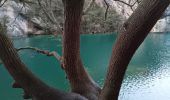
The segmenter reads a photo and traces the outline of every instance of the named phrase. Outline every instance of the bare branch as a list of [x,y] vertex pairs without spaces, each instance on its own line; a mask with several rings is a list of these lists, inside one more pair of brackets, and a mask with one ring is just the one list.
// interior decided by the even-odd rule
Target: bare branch
[[110,4],[109,6],[109,3],[105,0],[104,1],[106,5],[105,17],[105,21],[107,19],[107,15]]
[[115,0],[113,1],[117,1],[122,3],[126,5],[131,7],[131,5],[130,4],[125,2],[126,1],[119,0]]
[[37,0],[39,5],[42,9],[44,13],[50,22],[56,25],[56,27],[60,30],[61,34],[63,32],[56,20],[53,13],[52,16],[50,16],[46,9],[44,9],[46,8],[42,6],[44,5],[42,5],[40,0]]
[[39,5],[42,9],[46,16],[49,20],[50,22],[54,24],[55,23],[54,20],[54,18],[53,20],[49,14],[48,14],[46,10],[42,5],[40,0],[37,0]]
[[0,5],[1,8],[7,1],[8,0],[6,0]]
[[138,5],[141,1],[142,0],[137,0],[132,4],[131,5],[132,0],[128,0],[130,1],[128,3],[124,1],[120,0],[114,0],[112,1],[117,1],[126,5],[129,6],[132,11],[134,11],[133,7],[138,3]]
[[[46,50],[42,50],[38,48],[34,47],[24,47],[16,49],[17,51],[26,50],[32,50],[45,55],[48,56],[54,56],[56,60],[58,60],[59,61],[61,65],[63,65],[63,61],[62,56],[58,55],[60,54],[55,51],[49,52],[51,51]],[[62,69],[64,69],[64,66],[62,66]]]
[[24,89],[24,96],[22,96],[26,99],[31,98],[34,100],[71,100],[87,100],[86,98],[78,94],[74,93],[68,93],[61,91],[57,89],[52,88],[43,82],[32,73],[25,65],[21,60],[18,55],[17,52],[12,43],[7,36],[6,37],[4,33],[1,28],[0,30],[1,34],[0,35],[0,59],[2,60],[5,67],[14,79],[15,81],[13,85],[13,88],[20,88]]
[[87,14],[87,13],[93,5],[94,4],[96,0],[91,0],[91,1],[88,5],[83,12],[83,15]]
[[14,23],[15,23],[16,19],[18,18],[24,7],[24,2],[20,10],[14,20],[11,25]]

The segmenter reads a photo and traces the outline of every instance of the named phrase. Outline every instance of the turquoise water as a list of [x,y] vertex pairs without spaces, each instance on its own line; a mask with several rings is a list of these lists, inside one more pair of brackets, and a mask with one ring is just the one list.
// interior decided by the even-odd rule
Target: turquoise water
[[[150,34],[143,43],[135,54],[131,62],[128,67],[121,90],[120,97],[119,95],[119,100],[170,100],[170,84],[169,86],[170,80],[170,34]],[[81,35],[81,56],[84,64],[89,72],[98,84],[102,86],[106,73],[111,53],[112,46],[116,39],[116,35],[110,34],[105,35]],[[50,85],[57,88],[61,89],[65,91],[69,91],[69,85],[64,72],[60,67],[57,61],[52,57],[47,57],[32,51],[27,50],[19,52],[20,56],[25,64],[40,78]],[[25,38],[14,38],[13,40],[15,47],[19,48],[20,47],[30,46],[37,47],[43,49],[51,50],[51,51],[55,50],[61,53],[61,37],[56,38],[52,36],[35,36],[37,37]],[[14,89],[10,87],[13,81],[4,67],[0,64],[0,100],[22,100],[22,89]]]

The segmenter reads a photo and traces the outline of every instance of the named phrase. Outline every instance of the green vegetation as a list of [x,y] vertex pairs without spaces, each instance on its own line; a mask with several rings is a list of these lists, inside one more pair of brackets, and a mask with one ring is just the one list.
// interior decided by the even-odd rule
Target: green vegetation
[[117,14],[117,13],[114,9],[110,8],[107,13],[107,18],[105,19],[106,8],[104,7],[99,6],[98,4],[94,3],[93,5],[87,13],[83,16],[82,25],[82,33],[100,33],[113,32],[117,31],[117,30],[121,23],[122,25],[122,20],[121,16]]
[[[81,27],[82,25],[81,32],[82,33],[100,33],[113,32],[117,31],[117,30],[121,23],[122,25],[122,19],[120,15],[112,8],[110,7],[108,10],[107,15],[107,19],[105,19],[106,8],[103,4],[103,6],[96,3],[92,3],[94,4],[88,8],[88,6],[89,5],[91,0],[87,0],[84,9],[89,8],[88,9],[88,11],[83,14],[82,18],[82,22]],[[36,1],[32,1],[32,3],[27,3],[29,10],[24,14],[27,16],[32,19],[38,19],[41,26],[45,27],[45,29],[49,30],[53,33],[54,32],[61,33],[61,28],[63,27],[64,23],[64,8],[61,0],[57,0],[48,2],[45,1],[47,0],[38,0]]]

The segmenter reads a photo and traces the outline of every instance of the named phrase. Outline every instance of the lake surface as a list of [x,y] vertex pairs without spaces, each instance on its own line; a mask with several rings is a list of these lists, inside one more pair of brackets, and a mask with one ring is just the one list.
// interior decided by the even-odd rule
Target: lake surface
[[[170,34],[150,34],[143,43],[137,51],[128,67],[120,93],[119,100],[170,100],[170,41]],[[98,84],[102,86],[106,73],[111,53],[112,47],[116,39],[116,35],[112,34],[106,34],[104,35],[101,34],[97,35],[81,35],[81,56],[84,64],[89,72]],[[69,91],[69,85],[64,72],[60,67],[57,61],[52,57],[48,57],[29,50],[26,50],[19,52],[20,56],[25,64],[39,77],[43,80],[48,84],[54,87],[61,89],[65,91]],[[35,36],[37,37],[25,38],[14,38],[13,40],[15,47],[19,48],[20,47],[31,46],[53,51],[55,50],[61,53],[61,37],[56,38],[52,36]],[[0,100],[23,100],[22,96],[23,92],[21,89],[14,89],[10,87],[13,81],[4,67],[0,64]]]

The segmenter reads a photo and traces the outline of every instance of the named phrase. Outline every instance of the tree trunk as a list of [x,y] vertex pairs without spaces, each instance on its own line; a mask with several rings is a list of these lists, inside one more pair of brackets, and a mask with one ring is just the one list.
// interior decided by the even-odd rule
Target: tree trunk
[[120,89],[125,72],[130,61],[133,55],[137,49],[143,41],[157,21],[161,16],[165,10],[168,6],[170,2],[170,0],[143,0],[140,4],[136,10],[132,15],[124,24],[122,28],[123,31],[121,32],[120,33],[118,37],[114,47],[113,46],[112,56],[110,61],[109,68],[104,86],[99,99],[102,100],[118,100],[118,97]]
[[[127,21],[123,26],[123,31],[121,32],[113,49],[111,58],[109,68],[106,79],[103,89],[100,94],[100,89],[91,78],[86,71],[83,66],[80,56],[80,25],[82,13],[83,8],[84,0],[63,0],[65,9],[65,27],[63,36],[64,40],[63,42],[64,44],[63,50],[64,60],[64,68],[71,85],[72,91],[79,94],[71,93],[66,93],[50,87],[34,76],[26,67],[21,61],[18,55],[16,50],[13,46],[12,42],[4,35],[2,29],[0,29],[0,57],[6,68],[19,86],[23,88],[25,92],[35,100],[94,100],[117,100],[124,75],[128,65],[132,57],[136,50],[143,41],[151,29],[170,3],[170,0],[143,0],[137,9]],[[98,99],[99,92],[100,95]]]
[[[36,92],[40,89],[44,88],[45,86],[46,88],[46,85],[42,83],[39,79],[35,78],[35,76],[33,76],[33,75],[25,66],[21,61],[18,55],[11,42],[5,35],[1,34],[0,35],[0,57],[2,60],[5,66],[8,70],[9,72],[21,87],[25,89],[24,90],[33,92],[28,94],[30,95],[37,94]],[[32,84],[33,83],[35,84]]]
[[[56,89],[54,89],[48,86],[40,80],[33,75],[26,67],[22,62],[19,57],[16,50],[13,46],[12,42],[5,36],[2,30],[0,30],[0,58],[3,62],[3,63],[8,71],[14,79],[16,82],[14,86],[14,88],[23,88],[25,92],[25,98],[30,97],[34,100],[87,100],[87,99],[83,97],[78,94],[72,93],[67,93],[60,91]],[[0,28],[2,29],[1,25]]]
[[65,11],[65,23],[63,39],[63,45],[64,45],[63,49],[64,63],[65,71],[70,82],[71,87],[73,92],[75,92],[80,94],[86,97],[90,100],[96,100],[99,93],[100,89],[94,82],[88,74],[84,68],[80,57],[80,25],[82,14],[84,2],[84,0],[66,0],[64,1]]

